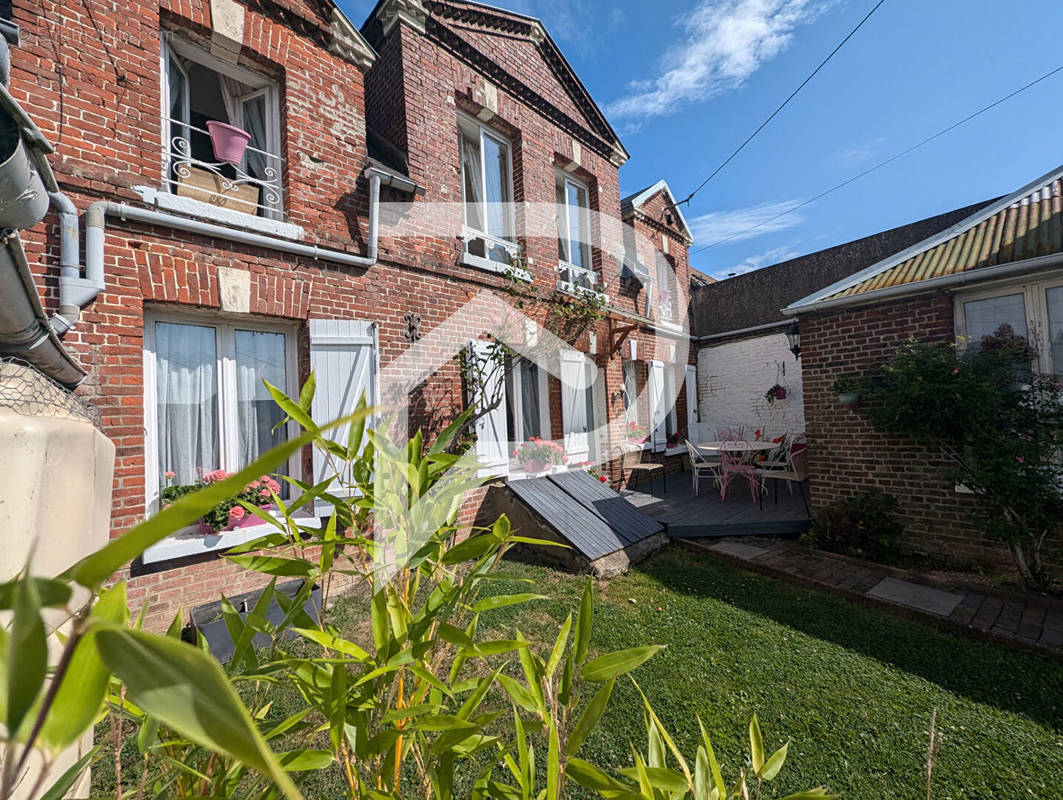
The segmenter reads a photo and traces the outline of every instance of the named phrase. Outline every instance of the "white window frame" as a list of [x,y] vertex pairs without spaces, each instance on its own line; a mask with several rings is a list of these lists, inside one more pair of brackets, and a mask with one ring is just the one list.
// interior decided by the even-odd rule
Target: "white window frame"
[[1025,307],[1028,341],[1037,352],[1035,367],[1041,374],[1051,374],[1055,371],[1063,374],[1063,363],[1053,369],[1046,291],[1050,289],[1063,287],[1063,272],[1057,272],[1037,276],[1037,280],[1003,283],[963,292],[957,292],[954,297],[954,329],[957,340],[966,339],[967,331],[964,303],[1022,293]]
[[[678,275],[669,256],[658,249],[655,253],[655,267],[654,282],[657,292],[657,323],[667,326],[675,326],[680,315],[678,308],[679,296]],[[667,291],[670,297],[666,308],[661,299],[661,291]]]
[[[462,223],[461,237],[463,242],[462,263],[492,272],[503,273],[509,271],[522,280],[530,281],[532,276],[526,271],[469,252],[469,243],[477,239],[484,240],[485,253],[493,244],[502,247],[513,257],[519,256],[520,248],[516,241],[515,198],[513,166],[513,145],[509,139],[478,120],[460,112],[457,117],[457,138],[461,189]],[[505,147],[507,156],[508,193],[509,197],[504,220],[507,230],[502,238],[470,225],[467,218],[467,204],[465,196],[465,168],[463,155],[463,136],[479,140],[481,172],[479,178],[483,200],[480,213],[486,227],[487,214],[486,203],[487,190],[484,139],[489,138]]]
[[[177,34],[167,31],[161,37],[160,53],[162,145],[161,184],[164,194],[171,195],[169,188],[171,179],[168,173],[173,133],[170,119],[169,72],[172,56],[179,56],[253,88],[253,92],[236,99],[242,114],[243,101],[260,92],[264,92],[266,100],[266,151],[281,157],[281,114],[279,86],[268,77],[218,58]],[[212,216],[219,212],[253,218],[258,215],[231,209],[220,209],[216,206],[187,198],[180,198],[183,205],[203,206],[202,212]],[[267,219],[282,220],[286,188],[282,179],[280,189],[280,200],[272,207],[266,207],[264,214]],[[186,92],[184,114],[188,123],[190,99]],[[184,67],[178,64],[185,78],[187,87],[188,75]]]
[[[593,249],[591,241],[581,242],[581,247],[586,247],[585,256],[589,266],[581,267],[572,263],[571,256],[572,241],[569,226],[570,205],[569,200],[569,186],[582,191],[587,202],[587,206],[577,206],[583,218],[583,226],[589,238],[591,237],[590,190],[588,185],[578,180],[568,173],[558,170],[555,174],[555,194],[558,186],[562,189],[563,205],[557,209],[556,218],[558,233],[558,241],[562,245],[563,255],[559,256],[557,289],[570,294],[576,294],[577,288],[602,294],[599,285],[599,275],[593,265]],[[581,286],[573,279],[576,275],[584,279],[590,286]]]
[[520,361],[527,361],[537,367],[538,380],[537,392],[539,400],[539,415],[541,438],[551,439],[547,371],[543,366],[532,360],[513,354],[513,365],[507,376],[512,380],[512,392],[513,402],[511,408],[509,386],[506,387],[504,400],[507,414],[513,414],[515,440],[510,442],[509,452],[512,453],[513,449],[528,440],[527,434],[523,430],[523,374],[520,369]]
[[[158,467],[157,390],[155,366],[155,324],[160,322],[215,328],[217,368],[219,445],[219,467],[231,472],[238,468],[233,455],[238,451],[236,401],[235,330],[245,330],[284,334],[285,338],[285,362],[287,385],[281,388],[292,397],[298,393],[298,362],[296,352],[297,330],[295,324],[273,323],[206,313],[149,310],[144,315],[144,356],[145,508],[148,515],[159,510],[161,481]],[[264,524],[238,529],[244,540],[260,535],[271,527]],[[293,454],[288,463],[288,475],[299,480],[302,472],[299,454]],[[233,536],[207,537],[226,540],[216,546],[199,546],[194,553],[234,546]],[[299,435],[298,425],[290,421],[286,427],[289,441]],[[183,553],[151,559],[145,553],[145,561],[177,557],[193,553]],[[198,533],[198,526],[191,526],[184,531]]]

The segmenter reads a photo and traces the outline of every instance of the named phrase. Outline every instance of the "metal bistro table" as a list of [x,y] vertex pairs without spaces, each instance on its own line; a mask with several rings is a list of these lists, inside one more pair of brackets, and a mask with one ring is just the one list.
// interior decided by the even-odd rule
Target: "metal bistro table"
[[724,445],[728,445],[725,451],[735,454],[752,454],[769,451],[780,447],[779,443],[764,441],[743,442],[735,441],[729,442],[711,441],[697,444],[696,448],[701,452],[707,455],[715,455],[725,450]]

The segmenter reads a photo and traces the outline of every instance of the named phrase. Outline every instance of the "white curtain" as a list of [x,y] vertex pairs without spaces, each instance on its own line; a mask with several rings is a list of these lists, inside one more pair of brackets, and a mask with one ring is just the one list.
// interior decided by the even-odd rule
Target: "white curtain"
[[462,140],[462,159],[465,213],[466,226],[482,232],[485,228],[481,213],[483,199],[481,181],[482,177],[479,142],[463,135]]
[[159,474],[163,476],[170,471],[175,473],[174,483],[191,483],[204,472],[219,468],[217,368],[215,330],[209,327],[158,322],[155,327],[155,349]]
[[[269,152],[266,123],[266,95],[258,94],[253,97],[247,99],[242,103],[244,129],[251,135],[249,147]],[[265,154],[248,149],[245,155],[248,173],[257,179],[265,181],[271,180],[271,176],[267,175],[268,159]]]
[[[258,331],[236,330],[235,337],[238,449],[239,466],[243,467],[268,450],[287,439],[283,425],[274,432],[274,427],[284,418],[284,414],[274,402],[263,381],[286,391],[285,336],[280,333]],[[277,471],[287,473],[283,464]]]
[[[241,127],[251,135],[249,147],[268,151],[266,120],[266,110],[267,104],[265,95],[260,93],[251,97],[247,97],[255,92],[254,88],[223,74],[218,73],[218,77],[229,123]],[[265,169],[268,161],[263,154],[248,150],[245,156],[247,172],[259,180],[267,180]]]
[[489,136],[483,136],[486,193],[487,233],[503,238],[508,237],[508,210],[506,205],[510,200],[509,189],[508,148]]
[[239,106],[239,98],[251,91],[249,87],[239,81],[220,73],[216,73],[219,83],[223,100],[228,118],[226,122],[235,125],[239,124],[241,112]]

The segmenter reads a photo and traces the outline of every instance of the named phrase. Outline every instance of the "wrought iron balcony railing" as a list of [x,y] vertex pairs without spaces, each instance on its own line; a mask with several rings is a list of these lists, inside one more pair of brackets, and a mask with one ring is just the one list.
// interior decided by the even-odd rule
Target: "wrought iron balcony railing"
[[276,219],[281,218],[283,207],[283,160],[280,156],[248,145],[240,164],[195,157],[195,153],[212,153],[209,131],[178,120],[163,118],[169,127],[169,146],[165,156],[164,177],[175,194],[234,211]]

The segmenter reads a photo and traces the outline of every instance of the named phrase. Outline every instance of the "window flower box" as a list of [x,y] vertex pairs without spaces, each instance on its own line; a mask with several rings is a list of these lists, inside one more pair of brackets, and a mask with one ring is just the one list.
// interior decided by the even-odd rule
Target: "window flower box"
[[[260,518],[246,509],[243,503],[252,504],[265,511],[272,508],[275,496],[280,494],[281,487],[277,480],[266,474],[255,480],[234,496],[218,504],[199,520],[199,531],[205,537],[261,523]],[[172,471],[164,473],[167,484],[160,492],[163,503],[168,505],[177,499],[211,484],[224,480],[231,475],[224,470],[219,469],[205,472],[195,482],[188,484],[171,484],[177,475]]]

